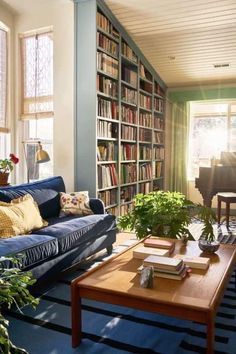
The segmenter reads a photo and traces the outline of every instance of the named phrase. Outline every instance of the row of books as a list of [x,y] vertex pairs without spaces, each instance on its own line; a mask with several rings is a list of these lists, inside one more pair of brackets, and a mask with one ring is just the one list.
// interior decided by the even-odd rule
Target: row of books
[[152,138],[152,130],[143,128],[140,128],[139,131],[139,139],[140,141],[144,141],[151,142]]
[[112,76],[116,78],[118,78],[118,69],[119,67],[118,60],[117,60],[102,52],[97,51],[97,69],[100,70],[104,71],[107,74]]
[[137,158],[137,146],[133,144],[126,144],[122,143],[121,146],[121,160],[136,160]]
[[112,186],[116,186],[118,183],[118,177],[115,164],[111,164],[107,165],[98,165],[98,189],[102,189],[107,188]]
[[132,108],[125,105],[122,105],[121,108],[121,119],[124,123],[125,122],[132,124],[137,124],[137,110],[136,108]]
[[117,43],[110,39],[102,33],[98,32],[97,33],[97,45],[107,51],[111,54],[117,57],[118,57],[118,47],[119,49],[118,43]]
[[139,148],[139,159],[141,160],[145,160],[152,159],[152,149],[149,147],[145,145],[140,145]]
[[162,176],[163,174],[163,162],[161,161],[155,161],[157,162],[153,162],[153,178],[158,178]]
[[117,144],[114,144],[114,142],[99,142],[99,143],[97,147],[97,157],[98,161],[113,161],[117,159]]
[[139,86],[140,88],[141,89],[147,92],[148,93],[152,94],[152,91],[153,87],[152,83],[150,83],[145,81],[144,82],[141,78]]
[[152,114],[147,112],[140,112],[139,115],[139,125],[152,128]]
[[121,165],[121,184],[123,184],[135,182],[137,181],[137,168],[136,164],[128,164],[126,163]]
[[106,32],[110,34],[116,38],[119,39],[119,34],[117,30],[116,30],[112,24],[102,13],[98,12],[97,13],[96,17],[97,19],[97,26],[104,30]]
[[146,109],[151,110],[152,106],[152,98],[150,96],[146,96],[146,95],[140,93],[139,96],[139,100],[140,106]]
[[158,132],[154,131],[153,134],[153,143],[162,144],[163,144],[164,140],[164,138],[163,133]]
[[164,159],[164,155],[165,151],[164,147],[154,147],[153,150],[153,158],[156,159]]
[[120,206],[120,214],[121,216],[125,215],[133,209],[133,203],[128,203],[130,204],[124,204]]
[[102,75],[98,74],[97,77],[97,90],[101,92],[110,96],[117,97],[118,97],[118,85],[116,81],[112,80],[107,78]]
[[106,212],[109,214],[111,214],[117,216],[119,213],[119,208],[117,206],[113,206],[113,207],[106,208]]
[[121,128],[121,139],[130,140],[136,140],[137,138],[137,131],[136,127],[129,126],[125,125],[122,125]]
[[97,134],[98,138],[117,138],[117,131],[118,129],[117,124],[107,121],[102,120],[98,120],[97,123]]
[[149,163],[143,163],[139,165],[139,180],[144,180],[153,178],[152,177],[152,171],[151,164]]
[[102,200],[103,201],[105,205],[112,205],[117,203],[117,189],[110,189],[112,190],[100,191],[98,194],[98,198]]
[[118,120],[118,106],[116,101],[112,101],[104,99],[105,98],[98,97],[98,116],[104,117],[105,118]]
[[135,87],[137,87],[138,76],[136,72],[128,67],[124,65],[122,65],[121,78],[124,81],[130,84]]
[[121,188],[120,197],[120,202],[123,203],[130,202],[134,197],[137,192],[136,190],[136,186],[134,185],[130,186],[124,187]]
[[151,183],[149,182],[143,182],[145,183],[140,183],[139,186],[139,193],[148,194],[151,190]]
[[135,62],[136,64],[138,59],[137,57],[133,50],[123,41],[122,42],[122,54],[129,59]]
[[159,117],[154,115],[154,119],[153,123],[154,121],[153,125],[154,129],[159,129],[163,130],[164,128],[164,122],[163,118]]
[[163,112],[164,108],[164,100],[163,100],[159,98],[155,98],[154,96],[154,109],[159,112]]
[[137,105],[137,91],[124,86],[122,86],[121,91],[121,96],[122,100],[127,101],[125,102],[133,104]]
[[160,96],[164,97],[165,95],[164,91],[161,87],[156,81],[154,84],[154,94],[160,95]]

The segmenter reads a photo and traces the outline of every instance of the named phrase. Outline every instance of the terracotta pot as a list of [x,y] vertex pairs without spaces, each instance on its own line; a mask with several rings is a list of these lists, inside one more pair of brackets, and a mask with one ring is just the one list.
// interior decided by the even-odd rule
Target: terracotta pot
[[0,186],[3,186],[8,185],[8,181],[9,173],[0,172]]

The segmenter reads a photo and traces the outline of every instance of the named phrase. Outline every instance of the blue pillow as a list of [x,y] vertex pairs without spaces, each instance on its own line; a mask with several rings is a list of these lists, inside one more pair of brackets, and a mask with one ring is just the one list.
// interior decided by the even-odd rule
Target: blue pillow
[[9,202],[13,199],[15,199],[26,194],[30,194],[37,203],[40,211],[40,213],[43,219],[47,219],[53,217],[58,217],[60,210],[60,192],[65,192],[65,186],[62,177],[58,176],[39,181],[27,183],[19,185],[5,187],[0,190],[0,201]]

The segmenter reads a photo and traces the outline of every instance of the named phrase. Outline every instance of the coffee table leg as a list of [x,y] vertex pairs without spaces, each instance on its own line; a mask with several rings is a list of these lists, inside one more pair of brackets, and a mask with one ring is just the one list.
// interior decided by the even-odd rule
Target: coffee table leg
[[79,290],[77,286],[72,284],[71,291],[71,308],[72,328],[72,347],[76,347],[80,344],[81,340],[81,299],[79,294]]
[[210,315],[208,319],[207,328],[207,354],[214,354],[214,350],[215,334],[215,325],[214,316],[212,315]]

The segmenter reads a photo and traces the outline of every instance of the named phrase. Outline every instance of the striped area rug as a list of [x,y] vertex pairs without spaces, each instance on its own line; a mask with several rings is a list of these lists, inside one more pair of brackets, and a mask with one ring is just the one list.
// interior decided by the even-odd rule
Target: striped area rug
[[[181,320],[174,318],[103,303],[83,299],[83,322],[82,326],[83,334],[82,344],[78,348],[72,349],[71,344],[70,298],[70,281],[97,264],[106,260],[107,256],[101,256],[96,259],[86,263],[78,270],[64,277],[39,294],[41,299],[35,311],[27,306],[22,313],[15,311],[10,311],[7,316],[10,321],[10,336],[14,343],[26,349],[31,354],[100,354],[151,353],[174,354],[206,353],[206,326],[194,322]],[[233,274],[226,290],[216,318],[215,354],[236,354],[235,340],[236,336],[236,309],[235,274]],[[118,253],[133,242],[132,240],[114,249]]]

